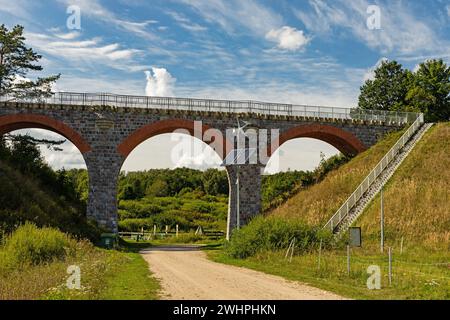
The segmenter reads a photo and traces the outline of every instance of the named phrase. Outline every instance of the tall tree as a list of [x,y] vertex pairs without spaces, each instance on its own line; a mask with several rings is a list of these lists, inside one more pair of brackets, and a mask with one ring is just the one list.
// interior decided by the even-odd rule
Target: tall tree
[[445,64],[442,60],[429,60],[420,64],[418,70],[414,73],[413,82],[407,94],[406,99],[412,109],[419,111],[424,113],[427,121],[437,121],[442,120],[446,121],[450,120],[450,67]]
[[25,38],[23,35],[23,27],[19,25],[14,26],[10,31],[3,23],[0,27],[0,95],[4,95],[8,94],[17,97],[36,97],[49,96],[51,93],[51,85],[60,78],[60,74],[42,78],[38,77],[35,81],[26,78],[28,72],[43,71],[43,67],[36,63],[41,59],[41,56],[25,45]]
[[408,85],[411,78],[411,74],[409,71],[402,68],[401,64],[395,61],[383,61],[379,67],[374,71],[375,75],[374,79],[367,80],[360,89],[359,103],[358,101],[359,108],[365,109],[388,110],[402,110],[405,104],[405,98],[408,91]]

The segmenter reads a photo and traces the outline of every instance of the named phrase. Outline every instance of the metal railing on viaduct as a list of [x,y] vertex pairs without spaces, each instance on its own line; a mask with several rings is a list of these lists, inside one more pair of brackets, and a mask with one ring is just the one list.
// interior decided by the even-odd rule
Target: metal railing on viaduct
[[357,108],[348,108],[291,104],[263,102],[248,100],[226,100],[168,97],[139,96],[104,93],[87,93],[65,92],[57,92],[48,97],[31,98],[27,97],[21,98],[9,96],[1,96],[0,101],[68,105],[99,106],[108,106],[120,108],[146,108],[175,110],[198,111],[258,114],[303,117],[311,117],[321,119],[351,119],[369,121],[376,121],[388,123],[396,123],[401,124],[414,122],[417,118],[418,114],[410,112],[404,112],[373,110],[365,110]]

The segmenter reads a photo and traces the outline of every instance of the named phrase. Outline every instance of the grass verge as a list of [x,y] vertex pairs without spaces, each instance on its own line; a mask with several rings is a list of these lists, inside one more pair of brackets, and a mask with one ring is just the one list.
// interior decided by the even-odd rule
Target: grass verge
[[[290,280],[297,281],[335,293],[347,298],[362,299],[450,299],[450,266],[448,253],[431,252],[423,249],[417,249],[409,253],[398,254],[394,252],[392,268],[392,284],[389,286],[388,273],[388,261],[387,254],[382,255],[368,249],[352,249],[350,263],[350,274],[347,274],[347,259],[345,250],[338,250],[323,252],[321,256],[320,270],[318,252],[308,253],[293,257],[291,262],[285,259],[285,251],[265,252],[246,259],[234,259],[225,254],[220,250],[211,250],[207,252],[208,257],[214,261],[248,268],[283,277]],[[380,266],[381,273],[381,290],[368,290],[367,285],[367,280],[370,276],[367,272],[367,268],[372,265]]]
[[160,288],[159,283],[151,275],[148,268],[148,264],[139,253],[131,252],[119,253],[125,263],[118,265],[117,263],[111,272],[105,276],[105,287],[99,295],[99,299],[106,300],[115,300],[119,299],[124,300],[154,300],[158,298],[157,292]]
[[[108,299],[156,299],[159,285],[156,279],[151,276],[147,263],[138,253],[113,250],[106,250],[95,247],[89,242],[85,240],[78,241],[55,229],[49,228],[38,228],[31,224],[26,224],[17,229],[14,233],[6,238],[5,243],[0,246],[0,300],[34,300],[38,299],[53,300],[67,300],[78,299],[85,300]],[[74,273],[68,271],[71,265],[78,267],[80,278],[80,288],[69,289],[67,285],[68,280]]]

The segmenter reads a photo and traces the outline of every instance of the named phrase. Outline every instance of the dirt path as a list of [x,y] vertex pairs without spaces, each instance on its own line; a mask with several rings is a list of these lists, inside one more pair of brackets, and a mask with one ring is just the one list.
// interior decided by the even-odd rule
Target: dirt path
[[288,281],[283,278],[248,269],[218,263],[208,260],[204,252],[195,247],[177,246],[151,248],[140,252],[150,265],[150,269],[161,282],[162,288],[161,299],[191,299],[195,300],[218,299],[241,299],[245,300],[260,299],[342,299],[341,297],[329,292],[295,282]]

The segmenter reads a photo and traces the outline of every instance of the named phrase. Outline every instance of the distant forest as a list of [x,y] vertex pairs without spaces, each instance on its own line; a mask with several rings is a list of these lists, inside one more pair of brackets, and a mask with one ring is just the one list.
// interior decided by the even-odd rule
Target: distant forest
[[[53,145],[52,141],[40,141],[27,136],[10,136],[4,136],[0,142],[0,216],[4,230],[11,230],[28,220],[40,225],[55,226],[72,233],[85,234],[92,231],[85,219],[85,213],[88,197],[88,175],[85,169],[60,170],[54,171],[45,161],[37,145],[42,144]],[[172,229],[178,224],[180,229],[187,231],[201,226],[206,229],[225,230],[228,205],[228,178],[225,170],[210,169],[205,171],[184,168],[171,169],[154,169],[145,171],[120,173],[118,185],[119,229],[126,231],[135,231],[143,229],[152,229],[155,224],[162,230],[167,225]],[[327,160],[323,159],[318,167],[313,171],[292,171],[263,176],[262,185],[263,210],[267,211],[283,202],[298,191],[320,181],[327,173],[348,160],[346,157],[338,155]]]

